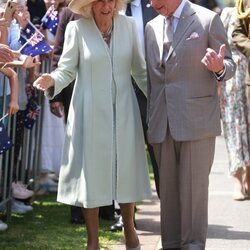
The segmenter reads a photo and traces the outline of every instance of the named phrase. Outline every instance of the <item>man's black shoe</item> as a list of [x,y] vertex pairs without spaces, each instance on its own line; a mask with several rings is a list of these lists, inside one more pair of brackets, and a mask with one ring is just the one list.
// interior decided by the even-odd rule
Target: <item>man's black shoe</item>
[[[120,215],[115,218],[117,218],[116,222],[112,225],[110,227],[110,231],[114,232],[117,231],[122,231],[123,225],[123,220],[121,215]],[[134,225],[136,229],[136,223],[134,218]]]
[[122,231],[123,225],[123,223],[122,216],[119,216],[117,220],[114,224],[110,226],[110,231],[114,232],[118,231]]

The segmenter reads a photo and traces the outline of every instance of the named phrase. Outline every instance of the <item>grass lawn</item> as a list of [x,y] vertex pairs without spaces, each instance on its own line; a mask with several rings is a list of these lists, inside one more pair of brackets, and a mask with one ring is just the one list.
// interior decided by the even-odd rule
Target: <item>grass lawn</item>
[[[37,196],[32,203],[34,210],[23,215],[17,214],[12,214],[10,223],[8,222],[8,228],[5,232],[0,232],[0,249],[3,250],[48,250],[52,250],[56,249],[65,250],[71,249],[74,250],[85,249],[86,243],[86,231],[84,225],[77,225],[69,223],[70,217],[70,210],[69,206],[56,202],[56,194],[48,194],[50,195]],[[100,241],[102,249],[110,249],[111,242],[119,241],[124,235],[120,232],[114,233],[109,231],[109,226],[114,222],[112,221],[100,220]]]

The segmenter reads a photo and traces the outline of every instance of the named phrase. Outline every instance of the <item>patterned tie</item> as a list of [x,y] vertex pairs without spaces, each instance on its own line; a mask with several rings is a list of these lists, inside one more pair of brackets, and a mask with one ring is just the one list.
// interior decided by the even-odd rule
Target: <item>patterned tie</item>
[[168,54],[171,44],[173,40],[173,16],[168,16],[170,17],[166,17],[164,27],[163,49],[162,60],[162,65],[164,68],[164,62]]
[[130,1],[128,4],[127,2],[127,4],[126,13],[125,11],[126,16],[132,16],[131,5]]
[[168,16],[170,17],[166,17],[165,26],[164,42],[165,43],[169,43],[169,47],[170,45],[173,40],[173,16]]

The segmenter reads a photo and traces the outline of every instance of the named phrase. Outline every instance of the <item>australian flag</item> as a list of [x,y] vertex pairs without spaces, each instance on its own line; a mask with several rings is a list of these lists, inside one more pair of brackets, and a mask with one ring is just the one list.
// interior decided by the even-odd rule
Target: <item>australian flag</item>
[[54,36],[56,33],[56,32],[59,20],[58,15],[58,11],[55,10],[54,5],[50,6],[43,18],[41,20],[41,24],[43,28],[44,29],[48,29]]
[[2,154],[6,152],[8,150],[13,146],[13,144],[10,139],[4,126],[2,122],[0,122],[0,154]]
[[[32,57],[46,53],[52,50],[51,46],[44,41],[43,37],[40,33],[36,33],[21,47],[20,52],[22,54],[32,56]],[[19,40],[20,42],[20,39]]]
[[29,101],[26,108],[25,112],[24,125],[27,129],[32,129],[36,121],[41,109],[39,105],[34,101],[33,100],[29,100]]
[[27,40],[31,38],[35,33],[40,32],[35,26],[36,25],[34,25],[29,21],[25,28],[23,29],[21,29],[20,37],[19,42],[23,45],[25,44]]
[[52,50],[51,46],[44,41],[44,37],[40,31],[30,22],[29,22],[27,26],[23,29],[22,30],[20,36],[19,41],[22,45],[22,46],[19,50],[20,53],[25,55],[34,56],[43,54]]

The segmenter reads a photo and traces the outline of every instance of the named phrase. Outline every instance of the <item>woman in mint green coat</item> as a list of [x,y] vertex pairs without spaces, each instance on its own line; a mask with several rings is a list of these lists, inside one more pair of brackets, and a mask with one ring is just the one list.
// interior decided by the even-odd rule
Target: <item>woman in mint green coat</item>
[[121,16],[117,13],[121,7],[121,0],[73,0],[68,7],[74,12],[83,14],[84,18],[69,23],[66,30],[63,52],[57,68],[54,72],[39,77],[34,83],[35,87],[44,91],[50,99],[57,94],[73,80],[76,80],[68,117],[62,164],[59,178],[58,201],[75,206],[84,207],[84,214],[89,235],[87,249],[98,249],[98,207],[112,204],[113,200],[117,200],[120,205],[123,218],[126,242],[126,247],[139,249],[139,241],[134,229],[133,218],[134,202],[149,198],[151,193],[145,151],[143,131],[141,123],[139,109],[131,80],[131,74],[145,94],[147,89],[146,67],[143,55],[139,44],[134,20],[130,17]]

